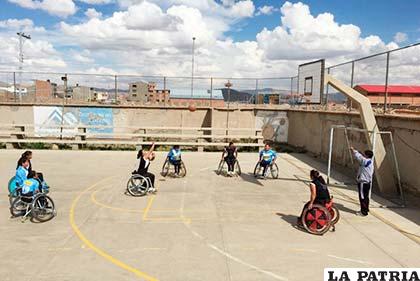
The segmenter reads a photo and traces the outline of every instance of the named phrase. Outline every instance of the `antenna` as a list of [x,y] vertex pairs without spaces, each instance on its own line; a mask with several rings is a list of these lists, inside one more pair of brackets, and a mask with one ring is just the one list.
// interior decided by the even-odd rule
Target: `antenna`
[[18,91],[19,97],[20,102],[22,98],[22,87],[21,89],[22,81],[22,75],[24,59],[23,47],[24,39],[30,40],[31,38],[31,36],[26,34],[23,32],[18,32],[17,34],[19,38],[19,87]]

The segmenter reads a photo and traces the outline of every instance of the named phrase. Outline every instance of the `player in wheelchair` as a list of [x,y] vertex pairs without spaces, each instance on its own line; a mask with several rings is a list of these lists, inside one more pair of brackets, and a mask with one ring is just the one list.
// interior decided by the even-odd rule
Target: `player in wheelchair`
[[144,152],[141,148],[137,154],[137,159],[139,159],[139,166],[137,170],[133,171],[131,176],[127,183],[127,191],[130,195],[135,196],[143,196],[149,193],[154,193],[157,191],[155,187],[155,175],[149,172],[148,170],[152,161],[155,159],[155,155],[154,150],[155,146],[154,142],[148,152]]
[[269,176],[268,175],[269,170],[273,178],[278,178],[278,167],[275,161],[277,158],[276,152],[272,149],[271,148],[270,144],[266,143],[263,150],[259,152],[259,160],[256,165],[254,171],[254,176],[257,177],[261,177],[266,178]]
[[241,175],[241,169],[239,163],[237,159],[238,155],[237,149],[233,142],[230,142],[228,146],[225,147],[222,154],[222,158],[220,162],[218,167],[217,174],[222,174],[224,167],[225,162],[227,165],[227,170],[226,175],[228,176],[232,176],[235,174],[235,170],[237,175]]
[[297,222],[299,227],[302,227],[312,234],[321,235],[327,232],[332,227],[333,232],[335,229],[335,225],[339,219],[339,210],[333,205],[333,201],[328,189],[326,182],[317,170],[311,170],[310,173],[311,182],[309,186],[310,188],[310,201],[305,204],[301,214]]
[[21,191],[18,193],[11,204],[10,211],[13,217],[22,216],[22,221],[23,223],[30,214],[33,219],[43,222],[47,221],[53,218],[56,214],[55,207],[54,203],[50,197],[46,195],[48,192],[48,186],[43,185],[37,174],[33,169],[28,174],[26,179],[23,181],[22,185],[17,188]]
[[172,165],[174,168],[174,174],[172,174],[176,177],[184,177],[186,174],[186,169],[184,164],[181,158],[181,150],[179,146],[180,145],[174,145],[170,150],[164,163],[161,174],[165,177],[169,174]]

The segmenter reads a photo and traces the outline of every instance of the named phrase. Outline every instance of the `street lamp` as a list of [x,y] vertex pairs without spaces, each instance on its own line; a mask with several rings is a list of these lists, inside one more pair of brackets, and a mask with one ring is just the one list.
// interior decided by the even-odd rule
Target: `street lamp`
[[228,103],[227,112],[226,129],[226,135],[228,135],[229,125],[229,119],[230,103],[230,99],[231,93],[230,89],[232,86],[232,84],[229,79],[228,81],[225,85],[226,88],[227,86],[228,92]]
[[196,37],[192,37],[192,64],[191,81],[191,101],[193,97],[193,91],[194,75],[194,63],[195,47],[195,43]]
[[[19,92],[18,90],[19,95],[19,99],[21,102],[22,96],[22,88],[21,90],[22,84],[22,78],[23,64],[24,60],[23,47],[24,39],[30,40],[31,38],[31,36],[26,34],[23,32],[18,32],[17,34],[19,37]],[[15,86],[15,92],[16,90],[16,84]]]

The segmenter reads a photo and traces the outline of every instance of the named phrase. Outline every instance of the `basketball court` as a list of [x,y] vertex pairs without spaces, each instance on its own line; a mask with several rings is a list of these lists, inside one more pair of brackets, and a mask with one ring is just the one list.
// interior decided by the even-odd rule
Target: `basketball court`
[[[215,174],[220,158],[220,153],[184,152],[183,157],[187,170],[186,178],[163,178],[159,173],[166,154],[159,152],[150,170],[157,175],[158,194],[141,197],[131,197],[125,193],[126,183],[136,164],[136,152],[108,151],[34,151],[34,168],[43,172],[51,188],[50,195],[54,199],[58,212],[57,217],[45,223],[20,222],[19,218],[10,218],[6,188],[1,189],[0,197],[2,265],[0,271],[3,280],[245,280],[320,280],[325,267],[420,267],[419,241],[404,232],[420,235],[419,225],[390,209],[379,208],[385,201],[374,197],[371,216],[359,217],[354,214],[358,209],[354,187],[331,187],[330,191],[342,215],[335,232],[329,232],[322,236],[312,235],[295,227],[296,219],[309,196],[307,182],[310,169],[314,167],[325,172],[327,166],[303,154],[278,154],[279,178],[262,180],[254,178],[252,174],[257,158],[257,153],[239,153],[239,159],[242,170],[242,176],[229,178]],[[5,186],[15,167],[16,160],[22,151],[8,150],[2,152],[0,167],[1,185]],[[343,175],[333,172],[332,179],[338,182],[351,180]]]

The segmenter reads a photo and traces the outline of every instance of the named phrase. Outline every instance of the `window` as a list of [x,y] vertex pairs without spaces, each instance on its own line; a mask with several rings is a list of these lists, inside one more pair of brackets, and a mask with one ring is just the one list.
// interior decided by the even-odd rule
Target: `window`
[[132,88],[137,88],[137,86],[138,85],[134,84],[133,83]]
[[132,97],[137,97],[137,95],[136,94],[132,94]]
[[132,92],[135,93],[136,93],[136,89],[132,89]]

